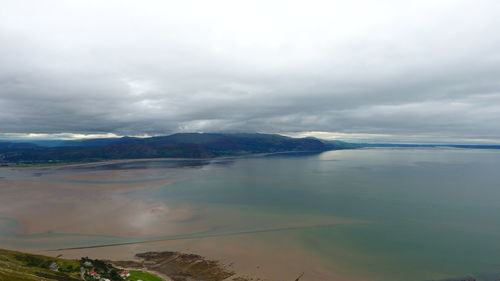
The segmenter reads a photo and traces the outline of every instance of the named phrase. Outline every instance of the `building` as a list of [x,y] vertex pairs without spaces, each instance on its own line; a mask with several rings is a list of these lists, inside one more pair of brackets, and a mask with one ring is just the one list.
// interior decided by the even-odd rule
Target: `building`
[[54,261],[49,265],[49,269],[53,270],[54,271],[59,271],[59,269],[58,264]]
[[122,278],[126,278],[130,276],[130,275],[129,271],[123,271],[119,273],[120,277]]
[[92,270],[93,271],[89,271],[88,274],[88,275],[94,279],[99,280],[101,279],[101,277],[96,271]]

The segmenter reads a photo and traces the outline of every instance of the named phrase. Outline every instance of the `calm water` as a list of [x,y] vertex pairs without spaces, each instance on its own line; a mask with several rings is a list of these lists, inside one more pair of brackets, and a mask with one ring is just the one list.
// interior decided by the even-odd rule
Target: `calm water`
[[[313,155],[283,155],[201,163],[197,168],[173,170],[168,176],[178,180],[166,188],[153,188],[131,192],[131,196],[167,202],[171,204],[188,204],[208,211],[217,227],[205,233],[187,234],[196,237],[248,232],[273,231],[286,236],[310,254],[320,257],[336,271],[346,276],[368,276],[373,280],[421,280],[459,276],[474,273],[500,272],[500,151],[447,149],[363,149],[359,150],[332,151]],[[100,241],[117,242],[140,240],[144,238],[103,237]],[[102,238],[95,236],[84,243],[96,243]],[[335,224],[330,218],[343,220],[351,223]],[[16,223],[4,221],[4,226]]]

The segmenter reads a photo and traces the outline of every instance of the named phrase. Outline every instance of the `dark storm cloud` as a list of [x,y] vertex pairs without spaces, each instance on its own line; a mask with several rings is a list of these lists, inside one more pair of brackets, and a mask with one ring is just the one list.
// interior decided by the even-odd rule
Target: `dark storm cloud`
[[152,1],[3,1],[0,18],[0,134],[59,133],[85,134],[110,133],[121,135],[163,134],[186,131],[240,131],[285,132],[323,131],[365,134],[420,136],[450,138],[500,139],[500,20],[500,4],[496,1],[357,1],[185,1],[181,3]]

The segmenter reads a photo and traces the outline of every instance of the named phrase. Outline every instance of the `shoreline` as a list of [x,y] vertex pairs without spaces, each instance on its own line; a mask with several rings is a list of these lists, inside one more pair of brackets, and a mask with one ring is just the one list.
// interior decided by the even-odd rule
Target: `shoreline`
[[[330,267],[329,261],[317,256],[297,245],[291,246],[283,234],[268,233],[263,236],[244,236],[210,237],[206,239],[177,240],[173,241],[159,241],[135,245],[112,246],[99,248],[55,251],[36,252],[36,253],[51,256],[61,255],[67,258],[77,258],[84,256],[112,261],[112,263],[123,267],[133,267],[138,268],[147,267],[154,272],[161,272],[170,277],[175,277],[171,270],[167,272],[153,266],[164,266],[166,270],[173,268],[179,269],[175,262],[183,263],[182,268],[187,268],[191,265],[206,266],[204,271],[208,269],[206,260],[216,262],[227,270],[234,272],[229,278],[221,279],[200,278],[194,279],[179,279],[171,278],[175,281],[185,280],[240,281],[271,281],[294,280],[305,271],[305,279],[313,281],[329,280],[334,281],[344,281],[349,280],[340,275],[335,269]],[[182,254],[185,258],[179,258],[173,263],[169,257],[155,258],[155,263],[150,267],[152,260],[143,262],[138,253],[164,253],[166,252]],[[186,259],[197,260],[199,262],[186,262]]]
[[13,166],[0,166],[0,169],[38,169],[51,168],[84,167],[96,167],[108,165],[112,164],[129,163],[146,161],[150,162],[159,161],[206,161],[215,160],[234,159],[238,159],[250,157],[257,157],[270,155],[274,155],[294,153],[320,153],[333,150],[326,150],[322,151],[284,151],[280,152],[260,153],[246,154],[242,155],[226,156],[215,157],[205,158],[186,158],[174,157],[152,158],[145,158],[123,159],[112,159],[99,161],[81,162],[74,162],[66,164],[64,163],[50,163],[28,164],[30,166],[19,166],[17,168],[15,163]]
[[[134,260],[116,261],[110,261],[113,265],[130,270],[138,270],[152,273],[163,278],[167,281],[196,280],[203,280],[220,281],[239,276],[230,266],[218,261],[209,259],[196,254],[173,251],[164,251],[160,252],[154,251],[150,252],[138,253],[134,254]],[[254,280],[251,278],[238,279],[244,281],[249,281]]]
[[48,163],[32,164],[32,166],[16,166],[16,163],[12,166],[0,166],[0,169],[32,169],[55,168],[80,167],[97,167],[112,164],[127,163],[131,162],[152,161],[195,161],[212,160],[218,158],[139,158],[135,159],[115,159],[98,161],[80,162],[75,162],[66,164],[56,163]]
[[6,162],[0,163],[0,169],[10,169],[14,170],[19,169],[37,169],[56,168],[79,167],[95,167],[113,164],[147,161],[204,161],[230,159],[238,159],[250,157],[258,157],[263,156],[296,153],[319,153],[331,151],[350,150],[360,150],[383,149],[420,149],[424,150],[429,149],[443,149],[464,150],[475,149],[473,150],[494,151],[498,151],[500,148],[480,147],[465,147],[450,145],[436,145],[424,146],[416,145],[414,146],[370,146],[347,148],[330,149],[318,151],[287,151],[263,153],[258,153],[238,155],[202,158],[163,157],[159,158],[144,158],[122,159],[97,160],[95,161],[71,162],[48,162],[32,164],[17,164]]

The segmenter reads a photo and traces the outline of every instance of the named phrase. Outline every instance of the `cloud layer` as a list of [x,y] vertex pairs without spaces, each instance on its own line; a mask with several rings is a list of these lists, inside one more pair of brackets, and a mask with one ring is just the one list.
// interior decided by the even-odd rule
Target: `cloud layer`
[[500,2],[493,0],[467,1],[453,0],[389,1],[170,1],[7,1],[2,2],[0,16],[0,133],[83,134],[151,135],[190,131],[240,131],[285,132],[322,131],[364,134],[437,136],[451,138],[500,139]]

